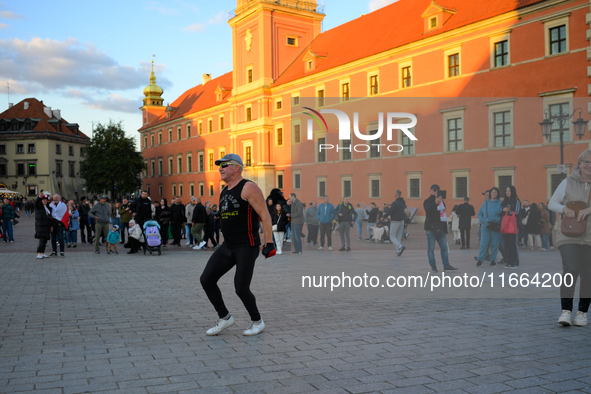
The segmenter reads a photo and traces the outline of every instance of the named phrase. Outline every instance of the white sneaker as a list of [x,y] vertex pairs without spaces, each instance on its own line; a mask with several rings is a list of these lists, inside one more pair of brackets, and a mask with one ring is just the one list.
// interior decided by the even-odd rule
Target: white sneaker
[[207,242],[203,241],[202,242],[198,244],[199,248],[201,248],[205,246],[207,244],[205,243]]
[[282,253],[282,251],[276,251],[277,256],[278,255],[281,255]]
[[[562,310],[562,314],[560,316],[557,322],[565,326],[570,326],[571,324],[571,311],[566,310]],[[585,319],[586,321],[586,316]]]
[[228,320],[223,319],[219,319],[216,325],[216,326],[213,327],[206,331],[206,335],[211,336],[217,335],[227,328],[234,326],[235,322],[232,315]]
[[198,250],[202,248],[198,245],[194,246],[192,249],[194,250]]
[[328,250],[331,251],[334,249],[332,247],[328,247]]
[[574,319],[573,325],[576,326],[586,326],[588,321],[586,313],[582,312],[583,311],[578,311]]
[[43,254],[42,257],[45,258],[49,258],[49,256],[45,254]]
[[187,246],[191,244],[188,240],[185,245]]
[[323,246],[321,246],[317,249],[319,250],[323,250],[324,249]]
[[39,254],[35,257],[38,259],[43,259],[43,255],[41,254]]
[[250,326],[243,332],[243,335],[248,336],[252,336],[257,335],[264,330],[265,326],[264,322],[261,318],[260,322],[252,322]]

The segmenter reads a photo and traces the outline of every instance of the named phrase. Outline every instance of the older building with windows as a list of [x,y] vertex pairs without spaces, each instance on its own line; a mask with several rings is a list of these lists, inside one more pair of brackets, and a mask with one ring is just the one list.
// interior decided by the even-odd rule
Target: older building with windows
[[83,195],[84,181],[80,176],[80,163],[85,154],[85,150],[90,143],[90,138],[80,131],[78,124],[67,122],[61,115],[61,110],[54,110],[35,98],[28,98],[0,113],[0,182],[25,196],[37,196],[43,189],[75,199]]
[[[359,203],[392,202],[395,189],[401,189],[408,205],[420,208],[433,182],[448,190],[448,206],[460,202],[465,196],[476,197],[489,187],[515,184],[522,199],[546,201],[564,175],[560,173],[560,134],[564,141],[564,164],[568,173],[579,153],[591,145],[584,121],[591,118],[590,43],[591,2],[587,0],[402,0],[322,33],[323,10],[315,0],[239,0],[228,22],[232,30],[233,70],[217,78],[205,73],[201,84],[190,89],[165,108],[153,74],[144,94],[143,125],[140,129],[143,155],[147,165],[144,182],[153,197],[201,196],[215,200],[223,186],[212,162],[230,151],[241,155],[246,163],[245,176],[257,182],[266,194],[274,187],[296,192],[302,202],[328,195],[334,201],[346,196]],[[303,107],[320,111],[359,103],[368,98],[394,98],[420,101],[411,112],[420,120],[411,130],[416,142],[400,131],[387,141],[383,135],[379,142],[396,144],[401,148],[393,151],[371,147],[366,151],[357,151],[351,141],[338,141],[340,150],[323,150],[319,148],[330,143],[333,128],[314,125],[309,134]],[[378,130],[378,113],[358,120],[368,135]],[[547,117],[553,124],[546,138],[539,125]],[[572,117],[566,121],[557,120],[560,112]],[[582,132],[572,123],[581,117]]]

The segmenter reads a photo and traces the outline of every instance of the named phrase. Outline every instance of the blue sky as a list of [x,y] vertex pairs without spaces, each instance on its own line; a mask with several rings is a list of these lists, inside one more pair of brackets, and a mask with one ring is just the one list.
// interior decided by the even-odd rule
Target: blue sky
[[[164,90],[165,104],[172,102],[186,90],[201,83],[201,74],[210,72],[214,78],[231,70],[231,30],[227,23],[228,13],[236,7],[236,0],[205,1],[201,0],[136,1],[124,0],[108,0],[103,2],[62,0],[55,2],[36,0],[0,1],[0,113],[8,107],[8,102],[16,103],[28,97],[35,97],[54,109],[60,109],[62,115],[67,121],[79,124],[82,131],[90,136],[93,122],[122,121],[128,135],[137,137],[137,130],[141,125],[142,89],[149,84],[150,63],[154,54],[156,81]],[[324,30],[330,29],[396,0],[318,0],[318,4],[325,4]],[[7,81],[10,87],[10,95],[8,99]]]

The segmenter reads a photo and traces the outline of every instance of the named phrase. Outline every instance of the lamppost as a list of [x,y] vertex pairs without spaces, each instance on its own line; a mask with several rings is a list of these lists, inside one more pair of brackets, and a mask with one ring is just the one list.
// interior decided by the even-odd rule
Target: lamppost
[[560,146],[561,158],[560,164],[564,165],[564,154],[563,152],[564,148],[563,137],[564,133],[563,128],[567,121],[572,118],[577,111],[579,111],[579,118],[575,121],[572,122],[574,126],[575,132],[579,139],[580,140],[585,133],[588,121],[583,120],[581,116],[582,112],[581,108],[575,109],[571,115],[562,112],[553,116],[549,115],[549,110],[544,110],[545,117],[544,121],[539,123],[542,129],[543,136],[549,141],[551,134],[552,124],[556,121],[559,125]]

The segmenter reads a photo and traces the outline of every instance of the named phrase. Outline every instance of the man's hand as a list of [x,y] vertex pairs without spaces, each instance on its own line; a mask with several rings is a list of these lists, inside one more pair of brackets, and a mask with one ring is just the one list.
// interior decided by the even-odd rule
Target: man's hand
[[276,253],[276,249],[273,243],[267,243],[265,247],[263,248],[262,253],[265,257],[266,258],[273,257]]
[[437,196],[439,197],[436,197],[435,201],[438,206],[442,201],[443,200],[442,196]]

